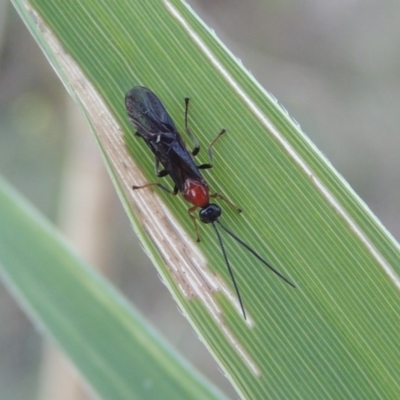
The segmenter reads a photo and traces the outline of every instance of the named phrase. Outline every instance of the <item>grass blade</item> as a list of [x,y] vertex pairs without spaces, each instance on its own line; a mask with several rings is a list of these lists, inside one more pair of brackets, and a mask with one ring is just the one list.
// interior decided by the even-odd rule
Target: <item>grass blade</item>
[[67,354],[102,399],[138,399],[161,398],[165,399],[192,398],[206,399],[223,397],[172,350],[163,340],[126,302],[104,279],[84,263],[70,250],[52,227],[0,179],[0,271],[4,281],[30,316]]

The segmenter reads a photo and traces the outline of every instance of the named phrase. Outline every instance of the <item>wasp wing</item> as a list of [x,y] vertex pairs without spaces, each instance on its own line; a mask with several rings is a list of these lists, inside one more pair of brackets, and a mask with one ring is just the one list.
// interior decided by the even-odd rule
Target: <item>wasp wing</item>
[[128,115],[131,121],[137,130],[137,134],[142,137],[155,156],[159,163],[161,163],[167,173],[171,177],[179,191],[183,192],[185,181],[190,178],[202,181],[202,177],[191,155],[188,151],[171,118],[163,105],[156,95],[150,90],[144,87],[137,86],[127,92],[125,99],[125,103]]
[[127,92],[125,99],[125,103],[128,115],[131,121],[138,131],[137,133],[145,139],[150,140],[152,136],[167,133],[175,132],[176,130],[174,123],[163,105],[156,95],[150,90],[144,87],[137,86]]

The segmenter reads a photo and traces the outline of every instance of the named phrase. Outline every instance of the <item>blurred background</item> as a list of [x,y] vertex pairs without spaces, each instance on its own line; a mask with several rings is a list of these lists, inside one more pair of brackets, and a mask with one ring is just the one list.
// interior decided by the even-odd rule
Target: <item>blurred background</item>
[[[391,1],[327,0],[282,1],[240,0],[193,0],[189,2],[268,91],[275,95],[303,129],[395,237],[400,239],[400,134],[400,3]],[[67,235],[84,258],[103,271],[168,339],[178,349],[232,398],[237,398],[233,390],[177,309],[146,256],[138,257],[140,249],[104,168],[94,141],[84,121],[36,44],[8,1],[0,0],[0,173]],[[64,372],[70,368],[42,338],[4,288],[0,285],[0,398],[8,400],[25,399],[79,400],[92,398],[79,384],[73,372]],[[74,134],[79,134],[80,139],[78,147]]]

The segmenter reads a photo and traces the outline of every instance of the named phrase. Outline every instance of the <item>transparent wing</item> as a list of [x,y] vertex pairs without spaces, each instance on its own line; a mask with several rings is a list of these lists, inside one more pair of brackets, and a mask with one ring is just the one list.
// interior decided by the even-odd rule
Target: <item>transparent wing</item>
[[150,90],[144,87],[137,86],[127,92],[125,99],[125,103],[128,115],[131,121],[138,131],[138,133],[143,135],[150,134],[157,134],[171,132],[175,132],[176,130],[174,123],[163,105],[156,95]]

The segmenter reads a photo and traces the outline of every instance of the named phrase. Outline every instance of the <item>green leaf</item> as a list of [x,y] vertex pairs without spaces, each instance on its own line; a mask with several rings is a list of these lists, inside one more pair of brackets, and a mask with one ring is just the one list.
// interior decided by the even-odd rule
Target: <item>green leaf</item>
[[[397,341],[400,305],[398,272],[400,267],[399,246],[274,99],[265,92],[215,36],[183,2],[177,0],[152,2],[62,1],[32,0],[30,14],[19,6],[21,16],[32,25],[32,14],[38,26],[31,29],[63,80],[81,104],[93,127],[112,176],[128,214],[145,247],[186,315],[240,393],[250,399],[280,398],[291,399],[396,398],[399,389],[400,356]],[[203,147],[208,145],[222,127],[229,132],[215,148],[216,167],[204,174],[212,189],[225,195],[245,211],[240,215],[225,205],[221,220],[298,287],[293,289],[280,280],[237,243],[224,236],[228,255],[231,260],[249,318],[247,324],[243,319],[214,233],[209,226],[201,226],[202,243],[198,246],[194,241],[193,227],[183,200],[149,189],[133,192],[129,187],[154,180],[153,159],[145,144],[134,137],[124,109],[124,94],[135,85],[149,86],[162,100],[179,128],[183,132],[183,97],[191,96],[190,125]],[[202,154],[199,162],[207,161]]]
[[13,191],[1,178],[0,180],[0,272],[6,284],[30,316],[68,355],[98,394],[105,399],[192,399],[219,399],[223,396],[182,360],[124,299],[98,274],[78,258],[65,244],[55,229]]

